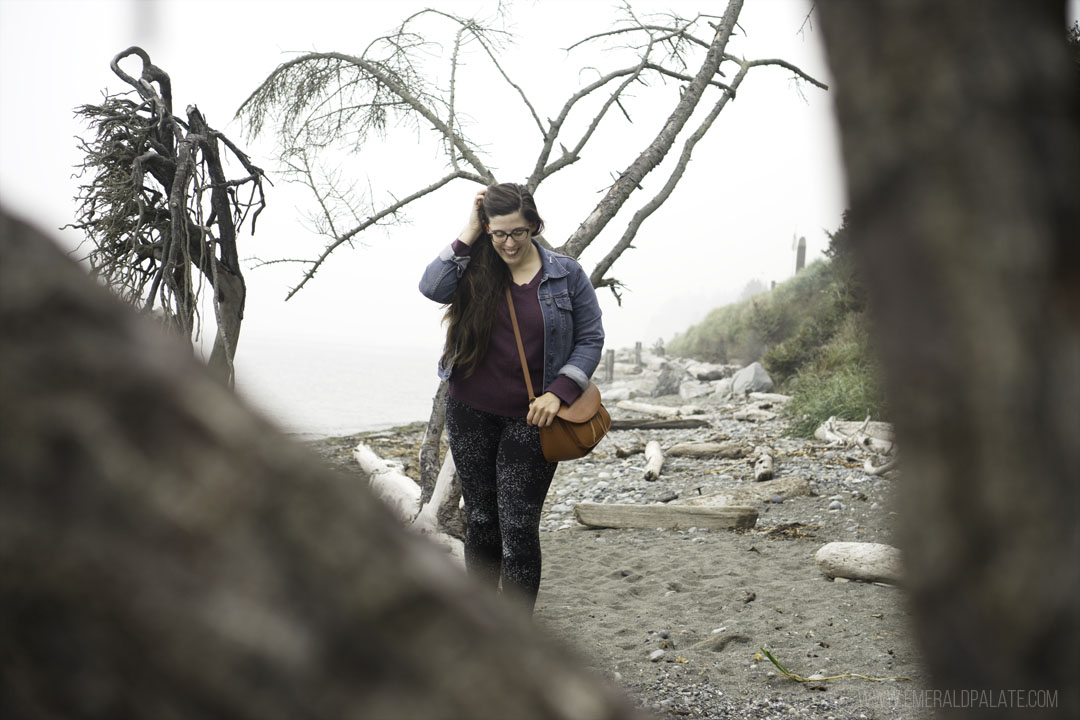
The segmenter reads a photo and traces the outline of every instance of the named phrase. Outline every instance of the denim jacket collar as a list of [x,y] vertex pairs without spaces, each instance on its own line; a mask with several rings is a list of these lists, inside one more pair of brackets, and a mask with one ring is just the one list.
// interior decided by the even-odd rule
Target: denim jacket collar
[[570,271],[563,263],[560,259],[567,257],[544,248],[535,238],[531,240],[539,252],[542,264],[544,278],[559,278],[567,276]]

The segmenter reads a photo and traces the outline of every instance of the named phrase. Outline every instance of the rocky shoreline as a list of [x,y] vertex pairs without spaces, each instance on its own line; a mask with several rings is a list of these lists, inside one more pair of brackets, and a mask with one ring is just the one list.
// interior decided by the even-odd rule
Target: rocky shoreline
[[[783,414],[770,419],[740,420],[750,404],[744,396],[702,391],[694,400],[708,426],[690,429],[613,430],[587,459],[559,464],[541,521],[545,566],[536,612],[537,624],[575,648],[583,663],[628,692],[642,706],[665,716],[704,718],[922,718],[932,715],[924,706],[925,673],[911,634],[902,591],[892,586],[827,578],[815,565],[814,552],[832,541],[892,543],[896,515],[890,508],[899,473],[880,476],[864,472],[862,449],[786,436]],[[754,505],[759,514],[754,528],[745,531],[685,529],[594,529],[579,524],[573,512],[577,503],[673,504],[755,485],[749,459],[667,457],[658,480],[644,480],[644,455],[618,456],[637,441],[657,440],[664,449],[683,442],[721,442],[752,448],[767,445],[775,451],[776,477],[809,480],[810,494],[792,497],[772,496]],[[383,457],[401,462],[407,475],[418,478],[418,450],[426,425],[419,423],[401,428],[315,442],[311,445],[332,464],[363,479],[350,451],[363,441]],[[619,387],[636,387],[629,395],[646,395],[665,372],[687,379],[689,363],[667,359],[616,376],[616,383],[600,386],[606,397],[619,397]],[[676,407],[688,402],[685,394],[648,395],[649,404]],[[765,648],[792,673],[810,680],[794,681],[763,656]],[[641,417],[605,399],[614,419]],[[816,679],[852,673],[875,678],[909,678],[904,680]]]

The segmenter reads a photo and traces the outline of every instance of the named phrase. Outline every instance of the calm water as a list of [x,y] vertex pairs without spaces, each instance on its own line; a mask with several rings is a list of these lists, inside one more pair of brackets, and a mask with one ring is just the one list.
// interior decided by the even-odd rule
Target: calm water
[[439,350],[372,347],[325,342],[285,342],[255,338],[242,341],[236,361],[236,383],[239,393],[258,409],[289,432],[306,437],[336,436],[428,419],[438,382],[435,367]]

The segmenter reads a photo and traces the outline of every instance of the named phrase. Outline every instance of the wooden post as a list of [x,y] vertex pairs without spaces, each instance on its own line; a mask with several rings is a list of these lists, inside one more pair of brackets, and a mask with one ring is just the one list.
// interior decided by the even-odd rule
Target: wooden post
[[642,364],[642,349],[643,345],[641,341],[637,341],[635,344],[634,357],[635,366],[641,368]]
[[614,375],[615,353],[613,349],[608,349],[605,354],[605,382],[610,383],[614,381]]
[[804,268],[806,255],[806,237],[800,237],[798,241],[797,250],[796,267],[795,272],[798,273]]

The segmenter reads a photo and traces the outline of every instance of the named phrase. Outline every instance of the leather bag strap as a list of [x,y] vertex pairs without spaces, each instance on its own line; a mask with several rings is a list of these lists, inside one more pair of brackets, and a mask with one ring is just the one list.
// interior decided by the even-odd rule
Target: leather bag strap
[[531,381],[522,340],[510,289],[507,287],[505,291],[519,356],[526,386],[529,396],[530,403],[536,399]]

